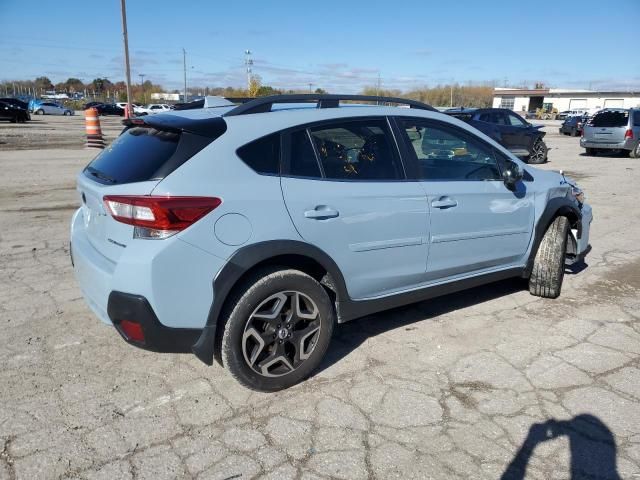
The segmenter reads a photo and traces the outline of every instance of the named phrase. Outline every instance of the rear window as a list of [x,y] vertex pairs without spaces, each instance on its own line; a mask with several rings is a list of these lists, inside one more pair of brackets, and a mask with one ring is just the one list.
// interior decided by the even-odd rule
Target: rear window
[[604,111],[596,114],[588,124],[595,127],[623,127],[627,125],[629,116],[629,112],[621,111]]
[[168,174],[163,167],[167,164],[177,151],[181,135],[180,133],[166,131],[145,127],[134,127],[125,131],[108,147],[99,154],[85,169],[86,173],[102,183],[115,184],[138,182],[162,178]]
[[454,113],[446,112],[450,115],[461,120],[467,122],[473,119],[473,113]]

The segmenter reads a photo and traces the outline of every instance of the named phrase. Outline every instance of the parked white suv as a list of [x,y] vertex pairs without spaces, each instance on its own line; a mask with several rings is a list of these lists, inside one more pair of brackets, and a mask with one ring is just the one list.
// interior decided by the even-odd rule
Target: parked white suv
[[145,107],[140,108],[136,113],[152,114],[161,113],[166,113],[172,110],[170,106],[166,104],[150,104]]

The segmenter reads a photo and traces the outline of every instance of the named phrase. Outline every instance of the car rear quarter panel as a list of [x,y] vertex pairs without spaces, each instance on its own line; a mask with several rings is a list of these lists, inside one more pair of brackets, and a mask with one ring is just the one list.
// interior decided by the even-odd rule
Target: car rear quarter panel
[[[222,204],[191,227],[178,235],[181,240],[226,260],[239,248],[248,244],[275,239],[288,239],[301,240],[292,223],[284,204],[279,175],[260,175],[247,166],[236,154],[237,148],[257,138],[254,129],[233,129],[230,121],[228,131],[159,183],[152,194],[208,196],[222,198]],[[236,232],[239,227],[243,232]]]

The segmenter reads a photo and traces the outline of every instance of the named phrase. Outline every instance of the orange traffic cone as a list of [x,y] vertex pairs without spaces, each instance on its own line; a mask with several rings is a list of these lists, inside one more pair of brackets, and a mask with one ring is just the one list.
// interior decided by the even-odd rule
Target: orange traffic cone
[[97,109],[93,108],[85,109],[85,123],[87,139],[86,148],[105,148],[104,140],[102,134]]

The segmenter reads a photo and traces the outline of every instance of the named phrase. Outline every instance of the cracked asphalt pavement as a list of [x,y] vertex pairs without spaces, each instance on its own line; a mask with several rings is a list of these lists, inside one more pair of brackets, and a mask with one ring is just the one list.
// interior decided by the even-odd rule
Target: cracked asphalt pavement
[[[530,296],[525,284],[516,280],[504,281],[339,325],[323,367],[305,383],[277,394],[258,394],[238,386],[220,366],[207,367],[191,355],[154,354],[126,345],[113,329],[100,323],[87,308],[73,277],[68,253],[68,224],[75,205],[74,176],[94,154],[76,145],[34,150],[12,149],[10,137],[0,150],[0,425],[0,479],[80,478],[85,479],[170,478],[229,479],[273,478],[406,479],[578,479],[640,478],[640,209],[637,204],[640,161],[620,156],[584,157],[576,138],[558,136],[556,123],[547,123],[550,162],[543,169],[563,169],[580,182],[595,213],[591,233],[592,250],[584,265],[567,273],[561,297],[551,301]],[[47,128],[64,129],[82,118],[44,119]]]

